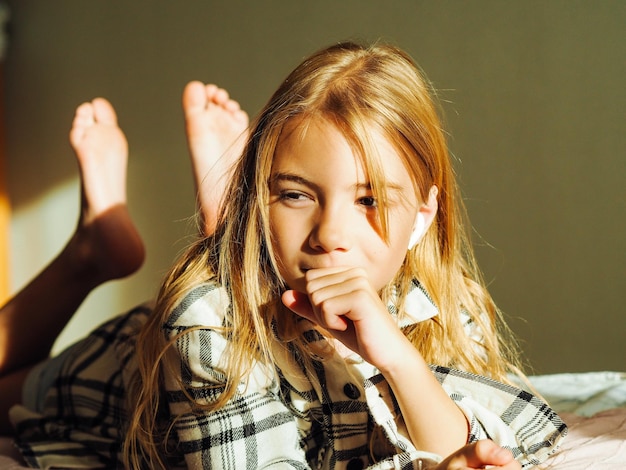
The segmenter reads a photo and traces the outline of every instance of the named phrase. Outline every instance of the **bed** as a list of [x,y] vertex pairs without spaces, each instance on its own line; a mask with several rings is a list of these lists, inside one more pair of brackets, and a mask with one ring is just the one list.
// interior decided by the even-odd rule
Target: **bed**
[[532,384],[562,417],[569,427],[569,432],[559,452],[538,468],[542,469],[579,470],[609,470],[626,469],[626,373],[612,372],[592,372],[581,374],[558,374],[530,377]]
[[[531,384],[552,406],[569,426],[569,432],[560,451],[539,467],[540,470],[554,469],[563,470],[609,470],[626,469],[626,372],[588,372],[590,373],[538,375],[530,377]],[[9,438],[0,438],[0,470],[16,470],[26,468]]]

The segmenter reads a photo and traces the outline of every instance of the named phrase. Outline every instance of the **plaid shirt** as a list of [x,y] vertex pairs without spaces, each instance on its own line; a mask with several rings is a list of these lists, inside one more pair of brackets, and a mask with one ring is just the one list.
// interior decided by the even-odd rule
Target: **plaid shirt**
[[[224,290],[213,284],[204,284],[191,291],[174,310],[164,326],[165,335],[172,337],[197,326],[204,327],[180,336],[166,358],[166,398],[179,442],[178,449],[187,468],[238,468],[411,469],[426,468],[441,460],[440,456],[418,450],[410,442],[394,395],[381,374],[357,355],[314,362],[314,378],[309,376],[295,352],[276,341],[277,373],[257,363],[246,384],[240,384],[236,394],[222,409],[208,413],[202,412],[197,404],[214,402],[223,389],[225,377],[222,371],[229,341],[215,328],[225,325],[229,311],[229,300]],[[47,392],[45,409],[39,414],[18,406],[11,411],[19,437],[19,446],[30,465],[91,468],[119,466],[121,434],[126,418],[124,407],[124,384],[133,370],[133,336],[149,311],[139,308],[102,326],[76,347],[53,388]],[[432,367],[433,372],[447,392],[466,415],[470,424],[468,442],[487,437],[510,449],[526,468],[539,463],[556,450],[566,431],[565,425],[547,405],[527,392],[478,376],[442,367]],[[408,322],[421,321],[438,313],[421,286],[417,283],[407,302]],[[327,341],[312,329],[305,334],[310,342]],[[468,334],[479,335],[471,323],[467,323]]]
[[[309,376],[296,352],[276,341],[274,354],[277,359],[278,378],[261,364],[255,365],[248,384],[241,384],[234,398],[222,409],[208,413],[200,412],[182,391],[181,386],[198,403],[212,403],[223,390],[225,379],[222,373],[228,342],[219,329],[206,327],[180,336],[169,359],[176,373],[166,381],[171,415],[177,418],[175,426],[189,468],[242,468],[391,469],[425,468],[440,461],[442,457],[416,449],[408,438],[396,400],[386,381],[376,369],[356,355],[313,361],[313,377]],[[442,367],[432,367],[433,372],[446,391],[465,414],[470,424],[468,442],[488,437],[508,448],[527,467],[540,463],[555,451],[567,430],[562,421],[546,404],[527,392],[486,378]],[[170,338],[196,326],[224,326],[227,321],[229,300],[224,290],[213,284],[205,284],[193,290],[171,315],[164,328]],[[419,321],[437,315],[437,309],[417,282],[407,301],[409,321]],[[304,334],[310,343],[328,341],[312,329]],[[472,323],[467,322],[468,334],[478,336]]]

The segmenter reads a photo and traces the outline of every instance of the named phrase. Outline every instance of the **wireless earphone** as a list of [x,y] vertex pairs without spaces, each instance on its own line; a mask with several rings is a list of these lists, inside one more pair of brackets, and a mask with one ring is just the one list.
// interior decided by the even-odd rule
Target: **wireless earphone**
[[425,231],[425,220],[423,214],[418,212],[415,223],[413,231],[410,237],[408,249],[412,249],[421,239]]

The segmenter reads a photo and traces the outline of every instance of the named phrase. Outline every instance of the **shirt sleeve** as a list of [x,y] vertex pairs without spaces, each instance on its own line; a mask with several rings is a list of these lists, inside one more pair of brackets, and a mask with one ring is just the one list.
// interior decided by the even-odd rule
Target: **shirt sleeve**
[[[487,438],[491,439],[499,445],[509,449],[524,468],[532,468],[544,461],[557,450],[567,431],[567,427],[556,413],[544,402],[526,391],[480,376],[439,366],[430,367],[443,388],[465,414],[470,425],[468,443]],[[441,460],[442,456],[426,453],[415,448],[408,438],[399,430],[401,411],[390,387],[382,375],[376,375],[367,381],[365,388],[369,407],[374,421],[382,427],[391,443],[400,451],[394,458],[409,458],[414,468],[428,468]],[[373,468],[413,468],[410,466],[399,466],[386,461]]]
[[221,332],[228,309],[228,301],[224,290],[213,285],[203,285],[188,294],[180,305],[173,311],[164,327],[167,339],[176,339],[167,357],[164,369],[167,401],[179,442],[179,450],[184,454],[187,468],[272,469],[308,469],[294,417],[280,400],[274,376],[257,363],[247,382],[240,384],[233,398],[218,410],[209,410],[210,405],[216,401],[225,388],[226,377],[223,372],[224,359],[228,353],[228,340]]
[[558,449],[567,432],[567,427],[558,415],[542,400],[527,391],[477,375],[444,367],[432,366],[432,370],[444,389],[466,415],[470,424],[469,442],[487,438],[491,439],[501,446],[509,449],[524,468],[530,468],[543,462]]

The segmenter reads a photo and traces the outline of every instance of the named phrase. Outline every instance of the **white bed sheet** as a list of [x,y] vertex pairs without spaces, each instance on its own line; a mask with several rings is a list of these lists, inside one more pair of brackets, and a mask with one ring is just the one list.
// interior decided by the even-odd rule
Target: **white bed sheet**
[[561,416],[570,429],[560,451],[538,468],[543,469],[574,470],[626,470],[626,373],[608,371],[598,372],[550,374],[530,377],[530,382],[536,389]]
[[626,407],[626,373],[622,372],[603,371],[601,372],[575,373],[567,373],[533,376],[529,377],[531,383],[548,402],[554,410],[560,413],[571,413],[582,416],[592,416],[597,413],[608,409]]
[[563,443],[561,450],[537,468],[541,470],[555,469],[562,470],[626,470],[626,408],[615,408],[610,410],[603,411],[589,417],[566,413],[560,415],[569,427],[569,432]]

